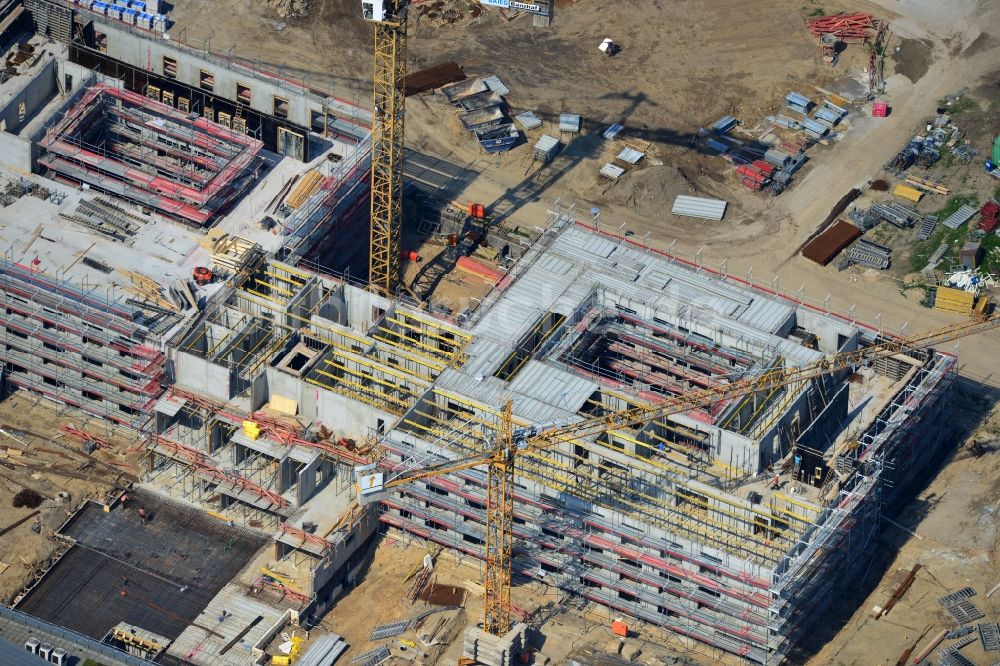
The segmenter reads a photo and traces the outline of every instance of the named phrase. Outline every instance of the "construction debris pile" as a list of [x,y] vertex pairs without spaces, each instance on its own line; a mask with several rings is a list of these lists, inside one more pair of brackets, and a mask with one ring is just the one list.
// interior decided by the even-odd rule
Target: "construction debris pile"
[[467,79],[444,87],[439,90],[449,102],[460,109],[459,120],[464,129],[473,134],[487,154],[509,151],[515,145],[520,137],[520,133],[507,115],[507,105],[504,98],[511,91],[495,76],[484,78]]
[[268,6],[274,10],[281,18],[304,16],[308,15],[308,4],[307,0],[266,0]]
[[886,170],[898,176],[914,165],[927,168],[939,161],[944,151],[948,150],[957,158],[968,164],[977,152],[963,139],[964,135],[953,123],[947,115],[937,117],[925,127],[925,131],[917,135],[885,166]]

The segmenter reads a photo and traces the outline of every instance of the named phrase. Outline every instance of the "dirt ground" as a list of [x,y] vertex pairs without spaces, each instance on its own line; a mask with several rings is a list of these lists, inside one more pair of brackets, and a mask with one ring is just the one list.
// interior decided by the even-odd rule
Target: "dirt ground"
[[[902,527],[887,526],[867,578],[880,581],[868,595],[869,581],[858,581],[858,591],[834,608],[835,622],[821,629],[818,639],[826,644],[808,663],[813,665],[892,664],[916,642],[918,651],[942,630],[955,630],[959,626],[936,599],[969,586],[977,593],[970,599],[986,616],[978,622],[997,622],[1000,617],[1000,594],[987,595],[1000,581],[1000,533],[997,516],[1000,509],[1000,419],[995,394],[985,398],[975,387],[965,386],[959,390],[959,407],[954,414],[956,425],[973,431],[966,443],[958,447],[940,473],[923,488],[911,504],[895,520]],[[914,564],[921,564],[913,583],[887,615],[874,620],[872,608],[883,607]],[[960,651],[975,664],[990,664],[997,660],[996,653],[984,653],[978,640]],[[978,455],[967,445],[972,442],[983,442],[985,451]],[[944,640],[938,649],[955,644],[956,640]],[[828,635],[842,624],[843,628],[834,636]],[[936,651],[930,656],[936,661]]]
[[[320,623],[322,629],[340,635],[349,644],[348,660],[385,644],[404,663],[400,640],[414,642],[425,655],[416,663],[431,664],[455,664],[462,655],[462,632],[468,624],[481,623],[483,611],[481,580],[482,572],[478,562],[445,551],[436,557],[430,584],[450,591],[455,588],[464,589],[463,612],[445,611],[429,616],[417,630],[410,629],[397,638],[369,641],[372,631],[377,626],[414,618],[442,606],[421,600],[412,603],[406,598],[414,578],[407,579],[420,565],[426,551],[422,545],[390,536],[380,542],[366,574],[355,589],[337,602]],[[624,644],[610,633],[611,612],[606,608],[569,601],[556,590],[536,581],[519,581],[512,587],[511,599],[519,618],[530,626],[527,637],[537,663],[566,664],[570,658],[587,665],[619,663],[619,654],[642,653],[638,663],[715,664],[727,658],[721,653],[715,654],[703,645],[691,645],[664,633],[633,632]],[[418,639],[437,629],[435,639],[442,642],[428,647]]]
[[[976,147],[985,155],[988,137],[1000,127],[1000,4],[992,0],[861,0],[857,2],[802,0],[689,0],[682,2],[627,0],[611,4],[589,0],[559,5],[551,29],[532,28],[529,16],[506,18],[496,11],[450,1],[414,6],[408,66],[412,70],[449,60],[458,61],[469,75],[499,75],[510,88],[513,110],[535,110],[546,123],[510,154],[486,157],[458,127],[454,112],[434,96],[412,99],[407,108],[407,147],[460,164],[470,176],[444,195],[506,209],[513,224],[540,225],[554,200],[573,201],[582,212],[599,206],[602,222],[689,257],[700,249],[706,264],[725,263],[732,275],[749,275],[779,290],[893,329],[908,322],[910,332],[955,322],[956,316],[922,308],[896,275],[820,268],[795,254],[845,192],[880,176],[884,164],[933,116],[941,99],[965,87],[980,103],[979,116],[969,116]],[[928,628],[922,643],[949,624],[935,598],[968,584],[976,589],[975,603],[995,621],[999,595],[985,598],[996,579],[999,452],[993,449],[979,458],[957,452],[897,520],[923,538],[890,529],[870,572],[817,635],[825,645],[810,664],[890,664]],[[725,114],[737,115],[748,129],[780,109],[782,97],[790,90],[817,97],[817,87],[846,94],[858,93],[864,60],[852,45],[834,70],[821,63],[819,49],[804,28],[804,18],[816,11],[869,11],[891,22],[885,97],[893,111],[887,119],[872,119],[861,109],[850,115],[842,138],[809,149],[810,162],[790,189],[775,199],[743,189],[723,161],[688,149],[691,134]],[[359,17],[356,0],[313,0],[309,17],[280,23],[259,0],[176,1],[173,38],[276,66],[311,85],[329,85],[341,97],[367,106],[371,32]],[[407,553],[383,545],[359,590],[339,603],[325,621],[353,645],[362,646],[372,625],[388,621],[398,611]],[[596,183],[596,168],[614,155],[599,134],[612,121],[626,125],[630,142],[649,142],[645,164],[609,190]],[[996,332],[964,340],[959,349],[962,375],[997,387]],[[584,132],[564,137],[561,155],[541,170],[530,163],[530,146],[541,132],[552,133],[560,111],[584,115]],[[666,212],[678,192],[725,198],[731,205],[722,223],[683,220]],[[917,562],[923,565],[913,585],[886,618],[871,620],[870,609],[885,602],[901,574]],[[571,647],[605,644],[606,633],[587,634],[567,612],[545,626],[566,622]],[[994,186],[974,164],[952,176],[964,187],[981,195]],[[974,383],[964,391],[970,401],[988,401],[979,408],[990,410],[997,398]],[[606,60],[595,47],[607,35],[623,44],[622,54]],[[359,592],[382,579],[391,591],[370,597]],[[716,655],[691,653],[703,663],[718,663]],[[478,614],[471,599],[468,614]]]
[[[25,587],[33,575],[45,570],[59,550],[59,544],[50,537],[84,500],[103,499],[107,492],[137,479],[139,454],[134,451],[136,441],[105,430],[102,425],[22,392],[17,392],[0,403],[0,531],[28,516],[27,521],[0,536],[0,602],[9,603]],[[59,431],[61,423],[84,429],[110,443],[110,448],[100,448],[89,455],[82,450],[83,442]],[[43,498],[37,509],[13,507],[13,497],[25,488],[35,491]],[[38,520],[38,533],[31,528]],[[38,511],[37,518],[30,518],[34,511]]]

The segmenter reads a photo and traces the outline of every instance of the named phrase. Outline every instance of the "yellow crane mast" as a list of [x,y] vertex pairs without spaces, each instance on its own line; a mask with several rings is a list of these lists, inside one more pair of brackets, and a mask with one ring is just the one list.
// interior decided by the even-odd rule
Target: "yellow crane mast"
[[636,407],[567,424],[537,425],[515,429],[512,420],[512,402],[506,401],[491,449],[475,456],[407,471],[386,481],[378,472],[359,478],[359,502],[366,503],[377,500],[385,491],[412,481],[482,466],[487,466],[487,488],[484,592],[484,629],[492,635],[503,636],[510,629],[510,591],[512,552],[513,497],[515,462],[520,455],[598,433],[608,428],[639,425],[723,400],[803,382],[905,352],[930,348],[968,336],[988,331],[1000,326],[1000,316],[969,320],[929,331],[910,338],[886,338],[872,345],[852,351],[827,356],[815,362],[796,367],[776,368],[725,385],[689,392],[652,405]]
[[406,54],[406,14],[407,4],[405,0],[362,0],[363,18],[372,23],[374,28],[373,116],[371,147],[370,241],[370,261],[369,284],[375,290],[386,295],[393,293],[399,279],[401,252],[401,239],[403,180],[405,98],[403,88]]

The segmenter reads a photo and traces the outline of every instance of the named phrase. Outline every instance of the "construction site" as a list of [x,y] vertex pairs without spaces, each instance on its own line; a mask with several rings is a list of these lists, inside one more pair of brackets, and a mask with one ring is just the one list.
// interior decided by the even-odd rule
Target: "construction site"
[[[0,267],[2,391],[0,410],[0,648],[14,646],[25,664],[242,665],[602,663],[851,663],[851,629],[877,644],[851,616],[908,618],[921,564],[899,580],[889,570],[901,531],[923,541],[911,512],[970,436],[983,471],[995,467],[994,328],[991,284],[978,285],[968,306],[913,314],[902,291],[863,284],[846,272],[815,274],[865,232],[838,218],[862,191],[836,191],[825,168],[852,167],[851,141],[876,129],[874,105],[897,90],[884,62],[890,23],[867,14],[800,13],[810,56],[824,67],[865,67],[862,83],[829,85],[816,105],[782,78],[767,91],[802,120],[755,108],[774,125],[751,141],[728,114],[708,128],[653,133],[643,124],[542,112],[487,69],[468,75],[453,63],[429,67],[431,28],[487,20],[545,35],[581,20],[577,6],[482,3],[472,13],[395,1],[352,4],[353,46],[373,58],[329,77],[283,62],[281,67],[200,42],[196,7],[155,3],[0,0]],[[940,612],[902,627],[873,660],[918,663],[939,646],[941,663],[993,663],[1000,640],[990,581],[935,571]],[[665,190],[643,204],[614,202],[634,182]],[[647,179],[660,168],[676,169],[689,186],[682,192]],[[597,54],[615,66],[634,54],[608,37]],[[787,209],[820,198],[805,229]],[[268,37],[297,35],[307,19],[292,16]],[[774,219],[796,231],[795,243],[773,237]],[[419,55],[407,73],[407,29]],[[920,653],[931,626],[947,628]],[[584,168],[592,197],[573,179]],[[711,175],[723,161],[739,175]]]

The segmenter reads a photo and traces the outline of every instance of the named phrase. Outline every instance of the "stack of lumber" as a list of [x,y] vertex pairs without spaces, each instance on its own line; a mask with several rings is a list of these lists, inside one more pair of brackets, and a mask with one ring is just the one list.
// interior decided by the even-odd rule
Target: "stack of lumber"
[[950,194],[950,188],[934,181],[912,175],[908,175],[905,180],[909,185],[923,190],[929,192],[946,195]]
[[506,274],[504,271],[491,267],[480,261],[472,258],[463,256],[459,258],[456,264],[456,268],[461,271],[479,277],[489,283],[494,284],[500,281]]
[[320,185],[324,177],[317,170],[309,170],[304,176],[296,185],[286,201],[287,205],[294,210],[299,208],[315,191]]
[[153,279],[141,273],[133,271],[124,270],[119,271],[132,282],[132,286],[126,286],[125,290],[138,296],[144,300],[169,311],[177,312],[181,310],[174,302],[162,296],[163,287]]
[[213,245],[211,259],[214,267],[219,270],[233,273],[237,273],[244,269],[259,253],[260,247],[257,243],[235,235],[226,235],[218,238]]

